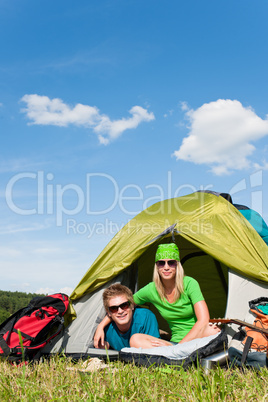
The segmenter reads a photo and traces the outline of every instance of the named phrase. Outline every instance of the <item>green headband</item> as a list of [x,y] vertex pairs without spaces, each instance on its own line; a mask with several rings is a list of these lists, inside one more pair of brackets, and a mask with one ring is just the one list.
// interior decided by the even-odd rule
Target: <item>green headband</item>
[[179,252],[177,245],[173,243],[168,243],[170,244],[160,244],[157,249],[155,258],[155,262],[165,259],[173,259],[179,261],[180,261],[180,257]]

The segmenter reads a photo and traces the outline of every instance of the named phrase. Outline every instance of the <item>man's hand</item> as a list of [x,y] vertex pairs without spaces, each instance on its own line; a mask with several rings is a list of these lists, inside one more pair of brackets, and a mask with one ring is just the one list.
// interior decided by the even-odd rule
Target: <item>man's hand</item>
[[105,336],[104,331],[102,327],[98,326],[95,333],[94,338],[94,347],[97,348],[104,349],[105,347],[105,343],[104,338]]
[[104,341],[104,345],[102,345],[99,341],[98,347],[96,348],[103,349],[109,349],[110,347],[109,343],[106,341]]

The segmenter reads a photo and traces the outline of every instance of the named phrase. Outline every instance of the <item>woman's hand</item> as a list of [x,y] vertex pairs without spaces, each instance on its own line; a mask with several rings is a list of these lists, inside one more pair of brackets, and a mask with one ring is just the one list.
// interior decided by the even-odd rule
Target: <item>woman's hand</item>
[[172,345],[171,343],[162,339],[153,339],[151,342],[152,347],[170,346]]
[[217,324],[209,322],[209,324],[207,324],[207,325],[204,329],[203,333],[203,337],[205,337],[209,336],[214,335],[220,332],[221,330]]

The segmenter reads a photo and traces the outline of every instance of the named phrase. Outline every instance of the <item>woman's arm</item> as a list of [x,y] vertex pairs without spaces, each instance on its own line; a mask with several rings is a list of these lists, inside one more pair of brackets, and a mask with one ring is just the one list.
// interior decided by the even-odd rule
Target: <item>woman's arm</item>
[[193,339],[206,337],[207,336],[213,335],[221,331],[220,330],[217,326],[218,325],[211,325],[209,322],[209,313],[207,305],[205,301],[204,300],[198,302],[194,304],[194,309],[197,320],[197,321],[192,328],[188,333],[180,342],[181,343],[187,342]]
[[107,325],[111,323],[111,318],[106,315],[103,320],[102,320],[98,326],[94,335],[94,347],[97,348],[103,348],[105,347],[105,343],[104,338],[105,338],[104,329]]

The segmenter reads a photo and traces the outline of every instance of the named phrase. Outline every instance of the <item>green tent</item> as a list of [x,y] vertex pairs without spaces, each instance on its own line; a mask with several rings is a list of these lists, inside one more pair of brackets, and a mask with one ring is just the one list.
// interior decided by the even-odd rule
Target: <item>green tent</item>
[[[170,199],[156,203],[139,214],[120,230],[104,249],[86,273],[72,293],[71,298],[77,314],[76,320],[67,328],[64,341],[59,342],[54,351],[64,344],[64,353],[87,353],[93,346],[92,340],[97,324],[105,314],[102,304],[102,290],[111,283],[119,281],[131,288],[134,292],[152,280],[155,252],[158,244],[175,241],[179,248],[183,267],[186,275],[191,276],[197,279],[209,308],[211,318],[218,317],[224,317],[228,311],[235,313],[239,317],[232,317],[243,319],[248,308],[247,303],[254,295],[268,296],[268,247],[252,226],[234,206],[222,197],[211,193],[197,192],[186,196]],[[161,329],[167,329],[166,324],[158,316]]]

